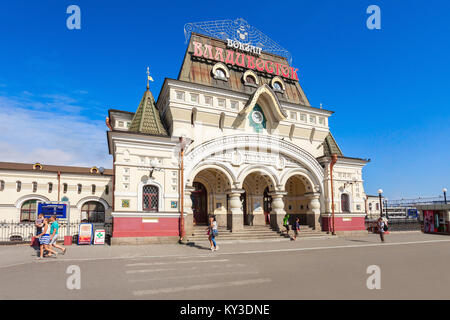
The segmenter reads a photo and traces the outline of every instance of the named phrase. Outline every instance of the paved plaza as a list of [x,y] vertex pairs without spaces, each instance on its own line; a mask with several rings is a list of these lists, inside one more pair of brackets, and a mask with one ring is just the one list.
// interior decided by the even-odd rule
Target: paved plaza
[[[211,252],[206,242],[194,246],[176,245],[118,246],[70,246],[66,255],[36,261],[36,251],[28,246],[0,246],[0,299],[36,299],[44,288],[48,299],[450,299],[450,276],[447,270],[450,263],[450,237],[424,234],[417,232],[388,234],[386,243],[381,244],[377,235],[371,233],[368,237],[342,238],[305,239],[297,241],[248,242],[244,243],[234,242],[222,243],[218,252]],[[368,289],[366,283],[371,274],[367,274],[367,268],[373,265],[379,266],[381,273],[381,289]],[[72,275],[67,273],[69,265],[79,267],[81,288],[68,290],[67,279]]]

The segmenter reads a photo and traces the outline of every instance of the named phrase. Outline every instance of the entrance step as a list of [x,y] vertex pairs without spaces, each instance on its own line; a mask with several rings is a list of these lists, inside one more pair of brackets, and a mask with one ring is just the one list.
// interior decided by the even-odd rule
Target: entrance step
[[[262,226],[244,226],[242,230],[235,231],[233,232],[225,227],[218,227],[218,240],[225,240],[223,241],[232,240],[261,240],[268,239],[266,240],[282,239],[284,238],[289,239],[293,235],[293,231],[291,230],[288,235],[283,232],[273,231],[269,225],[264,225]],[[188,243],[197,242],[203,242],[208,241],[208,237],[206,229],[206,226],[193,226],[192,234],[186,236]],[[316,230],[306,225],[301,225],[297,238],[320,237],[328,237],[328,235],[324,232]]]

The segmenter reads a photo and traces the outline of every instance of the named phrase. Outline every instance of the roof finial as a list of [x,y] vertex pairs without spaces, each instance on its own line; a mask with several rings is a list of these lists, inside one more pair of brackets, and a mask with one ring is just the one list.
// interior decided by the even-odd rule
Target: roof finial
[[153,81],[152,82],[154,81],[152,77],[150,76],[149,67],[147,67],[147,73],[146,71],[147,75],[147,89],[149,89],[149,81]]

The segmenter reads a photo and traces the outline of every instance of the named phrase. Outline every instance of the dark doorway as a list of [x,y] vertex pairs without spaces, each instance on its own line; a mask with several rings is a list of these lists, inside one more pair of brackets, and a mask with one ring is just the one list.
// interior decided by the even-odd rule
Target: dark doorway
[[192,206],[193,214],[194,225],[205,224],[207,223],[207,193],[206,189],[203,184],[194,181],[193,186],[195,190],[191,193]]
[[267,186],[264,191],[263,205],[265,218],[265,222],[266,224],[270,224],[270,213],[272,209],[272,198],[269,194],[269,189]]

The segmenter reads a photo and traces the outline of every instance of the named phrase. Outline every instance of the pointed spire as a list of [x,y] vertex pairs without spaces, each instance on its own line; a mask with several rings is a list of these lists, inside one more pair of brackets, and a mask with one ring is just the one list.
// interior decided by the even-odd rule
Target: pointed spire
[[144,94],[137,110],[133,117],[132,121],[130,125],[129,132],[143,133],[147,134],[163,136],[169,136],[160,118],[159,112],[156,107],[154,98],[149,88],[149,81],[153,81],[152,77],[149,74],[149,69],[147,66],[147,89]]

